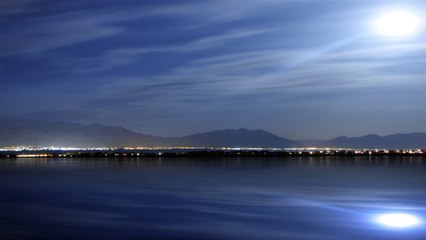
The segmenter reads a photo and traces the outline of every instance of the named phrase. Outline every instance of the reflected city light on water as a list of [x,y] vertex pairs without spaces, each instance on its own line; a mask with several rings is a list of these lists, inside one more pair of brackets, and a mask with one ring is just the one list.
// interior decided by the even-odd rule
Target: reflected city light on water
[[414,215],[405,213],[390,213],[386,214],[378,215],[375,219],[376,223],[387,227],[401,229],[409,228],[413,228],[419,225],[421,222],[420,218]]

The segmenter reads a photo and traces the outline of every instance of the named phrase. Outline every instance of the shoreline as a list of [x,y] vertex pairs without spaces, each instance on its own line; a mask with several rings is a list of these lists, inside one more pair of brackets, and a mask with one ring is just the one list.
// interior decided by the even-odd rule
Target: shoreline
[[194,149],[190,150],[186,149],[167,149],[145,150],[133,150],[124,149],[100,150],[81,150],[77,151],[59,150],[31,150],[9,151],[0,151],[0,158],[133,158],[138,157],[142,158],[163,157],[188,157],[201,158],[205,157],[212,158],[235,157],[270,157],[281,158],[296,157],[347,156],[421,156],[426,157],[426,149],[407,149],[397,150],[375,149],[348,149],[344,150],[340,149],[320,149],[268,150],[250,150],[246,149],[242,150],[240,148],[228,150],[208,149]]

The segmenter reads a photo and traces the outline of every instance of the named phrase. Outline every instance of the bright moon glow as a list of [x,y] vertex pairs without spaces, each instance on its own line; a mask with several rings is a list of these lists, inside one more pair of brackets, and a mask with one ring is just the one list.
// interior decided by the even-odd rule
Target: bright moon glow
[[395,213],[393,214],[384,214],[377,217],[376,221],[380,224],[390,227],[397,228],[406,228],[413,227],[419,224],[421,222],[420,221],[416,216],[408,214],[399,213]]
[[380,34],[388,36],[394,36],[392,37],[411,35],[416,33],[420,28],[421,22],[419,17],[415,14],[411,12],[407,11],[394,11],[385,13],[377,18],[374,23],[375,30]]

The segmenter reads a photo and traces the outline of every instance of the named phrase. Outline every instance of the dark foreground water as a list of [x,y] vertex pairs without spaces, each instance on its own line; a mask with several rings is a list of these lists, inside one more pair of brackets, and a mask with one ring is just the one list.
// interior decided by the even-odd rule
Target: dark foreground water
[[[206,239],[411,239],[426,239],[426,159],[413,157],[399,158],[373,157],[368,158],[317,157],[313,158],[261,159],[92,159],[36,159],[0,160],[0,239]],[[415,215],[420,219],[420,223],[410,228],[394,228],[381,225],[374,219],[385,213],[407,213]]]

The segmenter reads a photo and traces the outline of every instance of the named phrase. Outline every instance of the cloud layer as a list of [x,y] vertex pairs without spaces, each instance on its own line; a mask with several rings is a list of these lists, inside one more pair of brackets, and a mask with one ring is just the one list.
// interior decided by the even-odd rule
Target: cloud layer
[[[343,134],[360,135],[372,132],[382,134],[398,132],[425,131],[425,68],[426,41],[425,30],[408,39],[386,39],[371,33],[368,22],[383,9],[399,2],[379,1],[373,3],[354,1],[334,2],[302,1],[213,1],[197,2],[185,1],[169,3],[152,1],[92,2],[79,1],[67,2],[26,0],[22,1],[5,1],[0,4],[0,24],[3,30],[0,39],[0,87],[5,90],[0,100],[7,103],[3,108],[7,114],[83,122],[95,122],[120,125],[145,133],[163,135],[181,135],[218,128],[262,128],[286,137],[297,138],[325,138]],[[415,9],[422,5],[422,1],[405,1],[404,6]]]

